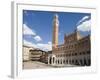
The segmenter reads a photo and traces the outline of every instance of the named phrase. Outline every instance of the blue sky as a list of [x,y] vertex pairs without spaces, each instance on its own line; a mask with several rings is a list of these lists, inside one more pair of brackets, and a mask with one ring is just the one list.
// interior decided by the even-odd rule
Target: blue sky
[[[23,40],[24,40],[31,43],[35,45],[39,44],[40,47],[42,43],[42,45],[45,44],[45,46],[49,44],[50,45],[51,45],[52,39],[53,22],[53,18],[55,14],[55,12],[43,11],[39,11],[27,10],[23,10],[23,27],[26,26],[27,28],[23,29],[27,31],[25,32],[26,31],[22,31],[26,33],[24,34],[23,35]],[[90,29],[91,25],[90,27],[91,14],[89,13],[78,13],[62,12],[56,12],[57,15],[58,13],[59,19],[59,44],[61,44],[65,41],[62,40],[64,40],[64,36],[65,32],[67,34],[71,33],[77,28],[81,33],[86,34],[84,35],[90,34]]]

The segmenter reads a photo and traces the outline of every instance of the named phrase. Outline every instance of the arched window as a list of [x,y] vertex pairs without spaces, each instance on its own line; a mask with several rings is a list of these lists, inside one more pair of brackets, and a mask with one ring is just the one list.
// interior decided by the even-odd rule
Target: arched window
[[62,63],[62,58],[61,60],[61,65]]
[[78,53],[75,53],[75,57],[77,54]]
[[66,63],[68,63],[68,60],[66,60]]

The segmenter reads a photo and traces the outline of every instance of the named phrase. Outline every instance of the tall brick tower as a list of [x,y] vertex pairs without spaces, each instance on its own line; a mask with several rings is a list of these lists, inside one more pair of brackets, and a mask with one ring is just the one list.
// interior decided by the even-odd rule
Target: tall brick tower
[[53,24],[53,32],[52,45],[52,49],[56,48],[56,47],[58,44],[58,37],[59,25],[58,15],[56,14],[54,15]]

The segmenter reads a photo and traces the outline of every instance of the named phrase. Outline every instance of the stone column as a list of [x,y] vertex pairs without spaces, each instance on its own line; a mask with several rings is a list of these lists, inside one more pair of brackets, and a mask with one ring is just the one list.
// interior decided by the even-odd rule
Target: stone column
[[48,56],[48,64],[50,64],[49,61],[50,58]]

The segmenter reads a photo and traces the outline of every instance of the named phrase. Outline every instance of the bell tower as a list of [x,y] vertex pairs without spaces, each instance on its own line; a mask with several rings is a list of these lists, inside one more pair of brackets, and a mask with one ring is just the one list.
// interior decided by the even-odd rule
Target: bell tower
[[53,35],[52,42],[52,49],[56,48],[56,47],[58,44],[58,36],[59,28],[59,24],[58,15],[56,14],[54,15],[53,24],[53,33],[52,37]]

